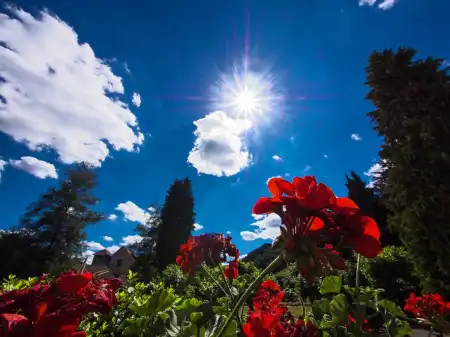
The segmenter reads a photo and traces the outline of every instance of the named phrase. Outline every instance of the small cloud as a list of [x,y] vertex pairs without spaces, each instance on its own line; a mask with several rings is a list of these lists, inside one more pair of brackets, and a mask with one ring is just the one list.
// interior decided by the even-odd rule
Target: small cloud
[[115,214],[110,214],[108,217],[109,220],[113,221],[117,220],[117,215]]
[[106,248],[101,244],[97,242],[93,241],[88,241],[90,242],[85,242],[85,246],[90,250],[95,251],[101,250]]
[[2,173],[3,173],[5,168],[8,163],[5,161],[1,159],[0,160],[0,180],[1,182]]
[[241,260],[245,258],[248,254],[243,254],[239,256],[239,260]]
[[294,141],[295,139],[294,135],[293,137],[292,135],[290,138],[290,141]]
[[18,160],[10,160],[9,163],[14,167],[21,170],[26,172],[40,179],[51,178],[55,179],[59,178],[54,165],[36,158],[27,156],[25,156]]
[[131,245],[137,243],[138,243],[143,240],[142,236],[138,235],[130,235],[122,238],[121,246]]
[[328,158],[328,155],[326,154],[323,155],[324,158]]
[[140,94],[135,92],[132,97],[132,102],[136,107],[140,107],[141,105],[141,98]]
[[197,223],[195,223],[194,226],[194,231],[196,231],[200,230],[204,228],[203,226]]
[[353,133],[352,135],[351,133],[351,139],[357,141],[361,141],[362,139],[362,137],[358,134]]
[[377,3],[378,4],[378,8],[383,10],[387,10],[393,7],[398,1],[399,0],[384,0],[377,2],[378,1],[376,0],[359,0],[359,6],[365,6],[363,5],[373,6]]
[[118,204],[116,208],[115,209],[122,212],[124,216],[125,219],[133,222],[137,222],[144,225],[148,219],[150,215],[150,214],[142,209],[131,201],[126,201],[128,202]]
[[276,161],[283,161],[283,158],[275,154],[275,155],[272,156],[272,160],[273,159]]
[[157,210],[153,207],[151,206],[147,208],[148,211],[152,213],[156,211]]
[[228,235],[231,235],[231,231],[226,231],[227,236]]
[[286,177],[289,177],[290,175],[290,173],[284,173],[285,178]]
[[103,238],[104,240],[109,242],[113,241],[113,238],[109,236],[103,236]]
[[306,172],[310,171],[311,167],[310,165],[306,165],[303,170],[303,173],[307,173]]
[[257,239],[261,239],[265,240],[269,239],[273,240],[280,235],[281,217],[273,213],[268,215],[264,215],[255,222],[250,225],[257,227],[254,231],[244,231],[240,232],[242,239],[246,241],[252,241]]

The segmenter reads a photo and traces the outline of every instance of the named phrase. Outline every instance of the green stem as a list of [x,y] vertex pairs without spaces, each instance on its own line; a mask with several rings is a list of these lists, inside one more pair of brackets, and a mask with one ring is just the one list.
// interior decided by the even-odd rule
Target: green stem
[[221,263],[218,264],[221,274],[227,289],[228,289],[230,297],[233,299],[234,299],[234,294],[233,296],[232,290],[228,281],[229,281],[225,276],[224,270]]
[[360,283],[360,277],[359,273],[360,265],[360,255],[359,253],[357,257],[356,274],[356,287],[359,287]]
[[243,305],[244,302],[256,286],[258,286],[263,278],[269,273],[282,261],[282,257],[278,256],[262,271],[260,275],[258,275],[241,296],[237,302],[234,306],[230,314],[227,319],[221,327],[216,336],[217,337],[221,337],[231,323],[234,317],[238,312],[239,308]]
[[202,270],[207,274],[205,275],[208,275],[213,282],[216,283],[217,286],[223,291],[225,295],[230,295],[232,294],[228,294],[218,281],[211,275],[205,267],[206,266],[202,266]]

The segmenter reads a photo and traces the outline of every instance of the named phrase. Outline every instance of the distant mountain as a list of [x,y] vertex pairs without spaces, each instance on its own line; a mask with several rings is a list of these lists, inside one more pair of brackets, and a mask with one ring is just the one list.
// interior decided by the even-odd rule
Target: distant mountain
[[[264,269],[268,265],[281,253],[281,249],[277,248],[278,249],[273,249],[271,244],[266,243],[252,251],[247,254],[243,261],[251,262],[255,263],[253,264],[260,269]],[[285,268],[287,266],[283,264],[273,272],[275,273]]]

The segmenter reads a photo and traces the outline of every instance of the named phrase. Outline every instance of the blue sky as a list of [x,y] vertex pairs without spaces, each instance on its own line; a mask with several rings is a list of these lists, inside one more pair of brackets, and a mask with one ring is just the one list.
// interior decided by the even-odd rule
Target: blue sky
[[[260,197],[268,194],[265,183],[269,177],[311,174],[327,184],[339,195],[345,195],[345,174],[353,170],[363,175],[375,164],[380,141],[372,130],[370,120],[364,115],[373,108],[365,98],[368,89],[364,85],[368,55],[374,50],[407,46],[417,49],[420,56],[450,57],[450,45],[446,43],[450,28],[446,23],[450,5],[448,1],[402,0],[396,1],[354,0],[278,1],[260,0],[202,1],[84,1],[10,1],[23,12],[1,7],[0,28],[0,82],[0,176],[1,229],[15,225],[27,206],[58,181],[68,164],[84,159],[98,167],[99,183],[94,193],[102,199],[97,208],[114,219],[106,219],[88,230],[90,251],[137,240],[133,228],[147,216],[149,205],[162,203],[167,189],[174,179],[188,177],[192,180],[198,224],[204,227],[195,233],[229,231],[244,254],[276,235],[278,220],[274,217],[254,219],[251,214],[252,204]],[[228,84],[235,85],[228,77],[234,66],[242,78],[252,76],[259,89],[265,88],[259,98],[265,109],[256,113],[243,113],[230,105],[230,97],[225,95],[222,79]],[[244,64],[249,65],[244,77]]]

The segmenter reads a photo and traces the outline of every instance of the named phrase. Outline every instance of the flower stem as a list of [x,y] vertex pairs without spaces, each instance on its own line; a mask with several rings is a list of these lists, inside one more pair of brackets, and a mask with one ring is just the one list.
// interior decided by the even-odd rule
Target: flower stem
[[360,255],[359,253],[357,257],[356,274],[356,287],[359,287],[360,283],[360,277],[359,273],[360,265]]
[[202,265],[202,269],[209,277],[224,293],[226,295],[230,295],[232,294],[228,294],[227,290],[226,292],[225,290],[221,285],[209,272],[205,267],[205,266]]
[[216,337],[220,337],[223,335],[227,328],[231,323],[235,315],[238,313],[239,309],[255,287],[259,285],[263,278],[269,273],[282,261],[282,257],[280,255],[272,261],[261,273],[262,274],[258,275],[241,296],[234,306],[230,314],[227,319],[221,327],[216,336]]

